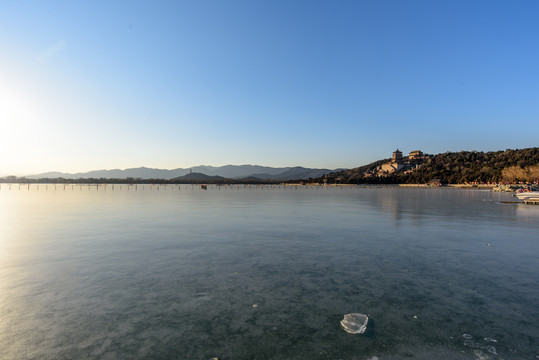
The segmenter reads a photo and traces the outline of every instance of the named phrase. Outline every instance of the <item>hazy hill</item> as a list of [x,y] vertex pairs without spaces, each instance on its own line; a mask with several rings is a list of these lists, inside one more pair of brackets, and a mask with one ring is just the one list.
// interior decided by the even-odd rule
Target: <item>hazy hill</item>
[[175,169],[171,170],[163,169],[155,169],[143,167],[138,168],[132,168],[121,170],[122,169],[104,170],[97,170],[81,173],[72,173],[50,172],[35,175],[25,176],[30,179],[49,178],[63,178],[68,179],[91,178],[125,178],[158,179],[170,179],[175,177],[182,176],[189,173],[189,169]]
[[276,168],[263,166],[253,165],[227,165],[219,167],[207,166],[203,165],[191,168],[193,172],[197,172],[209,175],[215,175],[224,177],[229,178],[239,178],[244,177],[251,176],[256,173],[265,173],[275,175],[282,173],[291,168],[287,167],[282,167]]
[[219,176],[211,176],[201,173],[190,173],[185,175],[171,179],[170,180],[170,181],[175,182],[182,182],[184,181],[188,183],[195,182],[221,182],[225,180],[226,180],[226,178]]
[[248,177],[258,179],[265,180],[283,180],[302,179],[317,178],[322,176],[332,171],[331,170],[325,169],[312,169],[300,167],[293,167],[286,170],[280,173],[274,174],[269,173],[253,174]]
[[83,173],[73,173],[50,172],[35,175],[25,176],[29,179],[56,178],[72,179],[89,178],[93,178],[98,179],[102,178],[113,179],[111,178],[122,179],[130,178],[137,179],[160,179],[169,180],[189,174],[191,172],[204,174],[210,176],[217,176],[234,179],[245,178],[249,177],[261,179],[283,180],[296,179],[307,179],[311,177],[319,177],[332,171],[328,169],[314,169],[299,167],[287,167],[277,168],[254,165],[228,165],[220,167],[206,166],[203,165],[190,168],[179,168],[170,170],[166,169],[156,169],[144,167],[124,169],[104,170],[96,170]]

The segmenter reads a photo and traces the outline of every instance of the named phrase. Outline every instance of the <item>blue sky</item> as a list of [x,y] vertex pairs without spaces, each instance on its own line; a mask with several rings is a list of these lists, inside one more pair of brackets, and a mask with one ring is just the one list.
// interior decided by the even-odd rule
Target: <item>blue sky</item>
[[431,153],[466,150],[490,151],[538,146],[539,122],[539,1],[382,1],[153,1],[0,1],[0,175],[24,175],[48,171],[75,172],[102,169],[138,167],[171,168],[205,165],[247,164],[328,168],[355,167],[389,156],[397,147],[406,153],[418,149]]

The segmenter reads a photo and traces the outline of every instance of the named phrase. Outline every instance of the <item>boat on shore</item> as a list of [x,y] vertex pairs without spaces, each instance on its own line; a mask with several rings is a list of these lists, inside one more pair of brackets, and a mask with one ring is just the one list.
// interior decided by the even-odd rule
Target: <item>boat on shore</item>
[[530,192],[525,192],[515,193],[515,196],[521,200],[539,201],[539,191],[532,191]]
[[515,190],[514,197],[515,195],[518,199],[523,200],[526,202],[530,202],[539,203],[539,190],[535,187],[528,187],[526,188],[520,189],[516,191]]

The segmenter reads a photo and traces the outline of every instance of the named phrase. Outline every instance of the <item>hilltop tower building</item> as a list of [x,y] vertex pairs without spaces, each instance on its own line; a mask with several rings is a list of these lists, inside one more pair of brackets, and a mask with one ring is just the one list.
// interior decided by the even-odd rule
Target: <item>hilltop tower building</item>
[[393,151],[392,162],[394,163],[401,164],[403,161],[403,156],[402,152],[397,149],[394,153]]
[[406,166],[403,159],[402,152],[397,149],[394,153],[393,151],[392,161],[384,164],[379,167],[379,170],[384,173],[392,173],[404,169]]
[[415,150],[409,153],[409,159],[411,160],[420,159],[423,155],[422,151],[418,150]]

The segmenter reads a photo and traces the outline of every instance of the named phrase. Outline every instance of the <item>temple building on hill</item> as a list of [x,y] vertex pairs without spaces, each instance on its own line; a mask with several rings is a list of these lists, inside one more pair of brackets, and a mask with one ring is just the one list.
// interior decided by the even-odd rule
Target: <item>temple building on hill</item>
[[397,149],[394,153],[393,151],[392,161],[388,163],[381,165],[380,170],[381,172],[388,173],[392,173],[398,171],[403,170],[406,166],[403,159],[402,152]]
[[377,167],[374,171],[370,172],[373,175],[381,176],[385,176],[397,172],[401,172],[408,173],[416,170],[420,168],[422,164],[423,160],[427,159],[431,157],[431,155],[425,154],[419,150],[410,151],[409,156],[403,157],[403,153],[398,149],[394,151],[392,156],[391,161]]
[[372,173],[381,176],[388,175],[393,173],[402,171],[407,172],[411,172],[421,167],[422,160],[426,159],[430,157],[430,155],[424,154],[422,151],[418,150],[411,151],[407,157],[403,157],[403,153],[398,149],[394,151],[390,162],[384,164],[376,168],[376,170]]
[[393,151],[392,162],[398,163],[402,163],[403,161],[403,159],[402,152],[397,149],[394,153]]
[[415,150],[409,153],[409,160],[413,160],[422,158],[423,156],[423,155],[422,151],[418,150]]

